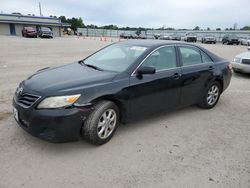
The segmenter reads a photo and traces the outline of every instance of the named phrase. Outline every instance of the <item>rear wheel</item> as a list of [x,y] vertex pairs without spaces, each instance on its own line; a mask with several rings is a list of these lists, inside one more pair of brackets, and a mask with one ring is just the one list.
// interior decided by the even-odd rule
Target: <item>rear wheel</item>
[[206,109],[210,109],[214,107],[217,103],[220,97],[221,91],[222,89],[220,83],[216,82],[214,82],[210,84],[207,89],[204,96],[203,97],[202,102],[198,105],[202,108]]
[[97,145],[101,145],[104,144],[110,140],[115,132],[117,125],[119,121],[119,110],[118,108],[113,102],[109,101],[101,101],[94,106],[95,110],[91,113],[85,122],[83,126],[82,133],[87,140],[92,143]]

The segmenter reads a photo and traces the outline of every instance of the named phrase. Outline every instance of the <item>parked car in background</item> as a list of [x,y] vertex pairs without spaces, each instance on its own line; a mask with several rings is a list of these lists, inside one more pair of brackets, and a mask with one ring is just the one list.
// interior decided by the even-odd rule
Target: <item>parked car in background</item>
[[249,51],[241,53],[237,55],[236,55],[232,62],[232,67],[235,72],[250,73],[250,46],[248,49]]
[[184,36],[184,41],[189,42],[197,42],[197,35],[194,33],[186,33],[185,38]]
[[239,45],[240,42],[238,38],[235,34],[227,34],[223,36],[222,40],[222,44],[229,44],[227,45],[231,44],[234,44]]
[[41,27],[39,31],[38,32],[38,36],[42,38],[53,38],[53,33],[50,28],[46,27]]
[[144,34],[140,34],[139,37],[141,39],[147,39],[147,36]]
[[23,27],[22,32],[22,36],[25,37],[37,37],[37,33],[36,29],[35,29],[32,27]]
[[139,37],[136,33],[132,33],[134,34],[131,34],[131,39],[139,39]]
[[170,40],[174,40],[181,41],[181,35],[176,33],[169,36],[169,38]]
[[170,36],[168,35],[161,35],[159,39],[162,40],[170,40]]
[[106,143],[111,139],[115,132],[119,122],[126,122],[128,119],[152,114],[196,104],[205,109],[210,109],[214,107],[219,100],[220,96],[230,83],[232,73],[228,61],[223,59],[203,48],[195,45],[171,41],[147,40],[129,40],[122,42],[113,44],[106,47],[80,61],[62,66],[44,69],[39,71],[20,83],[15,93],[13,100],[13,107],[14,117],[19,125],[26,131],[35,136],[53,142],[63,142],[77,140],[80,136],[84,136],[86,140],[98,145]]
[[213,35],[206,35],[202,37],[201,42],[204,43],[211,43],[216,44],[216,37]]
[[120,36],[120,38],[129,39],[133,38],[132,37],[132,35],[127,33],[121,33]]
[[245,45],[250,46],[250,37],[246,37],[248,38],[242,38],[240,41],[241,45]]
[[162,36],[159,34],[154,34],[154,38],[157,39],[158,39]]

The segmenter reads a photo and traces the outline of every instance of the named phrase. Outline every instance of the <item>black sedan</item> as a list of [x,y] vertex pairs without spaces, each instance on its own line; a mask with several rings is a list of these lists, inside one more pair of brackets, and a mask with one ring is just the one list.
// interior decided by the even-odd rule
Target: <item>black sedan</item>
[[33,135],[52,142],[61,142],[77,140],[81,135],[94,144],[103,144],[109,141],[115,132],[119,122],[124,122],[131,118],[186,106],[196,104],[203,108],[208,109],[213,108],[218,101],[221,94],[228,86],[230,82],[232,73],[230,65],[228,61],[221,58],[201,47],[185,43],[170,41],[141,40],[129,41],[113,44],[104,48],[90,56],[78,62],[58,67],[44,69],[37,72],[22,82],[21,82],[16,91],[13,100],[14,116],[19,125],[28,132]]

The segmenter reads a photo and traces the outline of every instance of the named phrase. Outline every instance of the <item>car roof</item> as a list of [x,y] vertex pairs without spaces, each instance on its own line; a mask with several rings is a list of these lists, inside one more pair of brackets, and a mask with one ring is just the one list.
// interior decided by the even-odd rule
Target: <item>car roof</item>
[[[183,44],[187,45],[188,43],[176,41],[159,40],[152,40],[149,39],[145,40],[129,40],[123,41],[120,43],[125,44],[138,46],[151,47],[155,47],[164,45],[179,44]],[[195,46],[194,44],[193,46]]]
[[218,61],[222,59],[222,58],[219,57],[206,49],[198,45],[179,41],[163,40],[149,40],[151,39],[144,40],[140,39],[142,40],[128,40],[120,42],[118,43],[137,46],[141,46],[144,47],[154,49],[161,46],[168,45],[183,45],[196,47],[198,48],[210,56],[214,61]]

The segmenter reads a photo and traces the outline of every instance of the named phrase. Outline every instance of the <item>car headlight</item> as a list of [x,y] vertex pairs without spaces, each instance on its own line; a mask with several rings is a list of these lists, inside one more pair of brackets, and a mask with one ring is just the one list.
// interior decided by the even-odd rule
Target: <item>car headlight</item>
[[43,109],[47,108],[47,109],[64,107],[67,106],[74,104],[81,95],[79,94],[76,95],[62,96],[48,97],[44,99],[44,100],[40,102],[37,108],[39,109]]
[[235,58],[234,57],[233,62],[240,63],[241,63],[241,58]]

